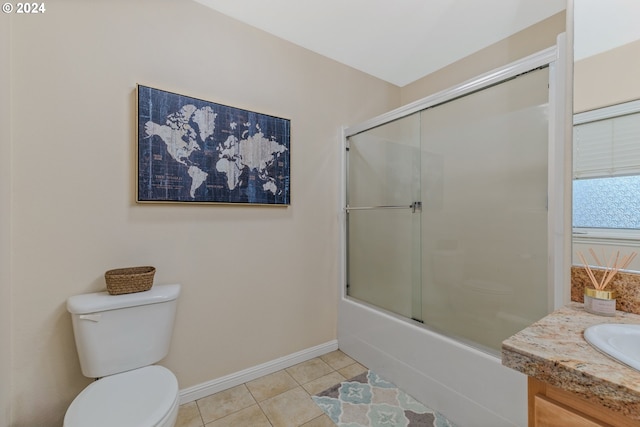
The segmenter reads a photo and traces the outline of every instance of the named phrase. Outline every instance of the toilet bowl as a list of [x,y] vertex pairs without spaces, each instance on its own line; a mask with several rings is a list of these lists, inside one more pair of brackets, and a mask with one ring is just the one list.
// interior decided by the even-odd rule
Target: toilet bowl
[[177,380],[171,371],[163,367],[154,365],[106,377],[92,383],[83,390],[74,400],[68,409],[64,419],[63,427],[173,427],[176,421],[179,405],[179,392]]
[[75,340],[82,372],[88,378],[99,378],[81,391],[71,404],[65,415],[63,427],[174,427],[176,422],[179,404],[179,388],[175,375],[166,368],[155,364],[167,355],[171,339],[180,285],[156,285],[149,291],[120,295],[110,295],[106,292],[77,295],[67,299],[67,309],[71,314]]

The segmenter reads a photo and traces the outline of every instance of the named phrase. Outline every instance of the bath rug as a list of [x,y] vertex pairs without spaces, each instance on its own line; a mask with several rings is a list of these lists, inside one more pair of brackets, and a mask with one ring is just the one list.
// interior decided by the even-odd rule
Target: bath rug
[[331,419],[339,427],[457,427],[440,414],[428,408],[398,388],[393,384],[381,378],[371,370],[334,386],[312,397],[314,401]]

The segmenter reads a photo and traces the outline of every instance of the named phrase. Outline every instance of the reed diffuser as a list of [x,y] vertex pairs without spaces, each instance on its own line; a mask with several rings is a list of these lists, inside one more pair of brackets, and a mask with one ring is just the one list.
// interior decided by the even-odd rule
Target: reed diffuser
[[[602,263],[593,249],[589,249],[590,254],[596,262],[598,266],[603,266],[595,271],[590,267],[581,251],[576,252],[584,265],[588,276],[593,287],[585,287],[584,296],[584,306],[586,311],[594,314],[606,316],[614,316],[616,308],[616,292],[612,290],[607,290],[606,288],[618,271],[626,269],[637,254],[634,252],[626,256],[620,257],[620,251],[611,254],[608,260],[603,251],[602,256],[603,260],[607,261],[606,265]],[[602,270],[602,276],[598,279],[596,275],[597,270]]]

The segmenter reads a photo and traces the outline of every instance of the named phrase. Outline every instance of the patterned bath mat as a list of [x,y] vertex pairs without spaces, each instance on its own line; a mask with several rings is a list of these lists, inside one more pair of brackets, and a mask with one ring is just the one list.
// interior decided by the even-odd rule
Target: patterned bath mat
[[373,372],[369,371],[332,387],[314,396],[313,400],[332,420],[337,426],[346,427],[457,427],[449,421],[440,414],[426,407],[398,388],[393,384],[381,378]]

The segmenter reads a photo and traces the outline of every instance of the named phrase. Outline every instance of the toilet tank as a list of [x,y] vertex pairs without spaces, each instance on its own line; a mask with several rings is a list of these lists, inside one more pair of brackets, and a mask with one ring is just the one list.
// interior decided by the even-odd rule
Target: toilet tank
[[83,375],[92,378],[98,378],[154,364],[167,356],[171,338],[180,288],[179,283],[169,285],[154,285],[150,290],[137,293],[118,295],[109,295],[107,291],[73,296],[67,300],[67,309],[71,314],[76,345]]

